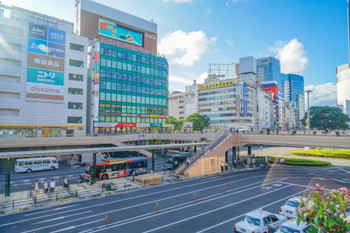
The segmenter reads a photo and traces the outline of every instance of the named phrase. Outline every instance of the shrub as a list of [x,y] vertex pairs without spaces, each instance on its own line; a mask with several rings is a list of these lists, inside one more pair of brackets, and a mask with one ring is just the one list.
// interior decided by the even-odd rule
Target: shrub
[[[283,164],[287,165],[298,166],[331,166],[331,163],[323,161],[311,160],[300,159],[288,158],[282,158],[284,159]],[[277,162],[279,162],[281,158],[277,157],[269,156],[268,158],[268,162],[270,163],[274,163],[277,159]]]
[[315,149],[306,151],[295,151],[291,152],[291,154],[296,155],[308,156],[319,157],[324,157],[343,158],[349,158],[350,160],[350,150],[338,149],[317,148],[316,148]]

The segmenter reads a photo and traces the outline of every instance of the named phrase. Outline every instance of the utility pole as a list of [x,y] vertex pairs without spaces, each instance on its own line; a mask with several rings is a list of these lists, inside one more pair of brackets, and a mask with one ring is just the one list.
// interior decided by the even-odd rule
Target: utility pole
[[313,91],[309,89],[308,89],[303,92],[307,93],[307,98],[308,112],[308,133],[310,136],[310,127],[311,129],[310,124],[310,114],[309,99],[309,94]]

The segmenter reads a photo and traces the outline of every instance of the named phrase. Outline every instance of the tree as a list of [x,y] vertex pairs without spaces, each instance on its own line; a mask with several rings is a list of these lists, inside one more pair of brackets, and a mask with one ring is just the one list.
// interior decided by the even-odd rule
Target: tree
[[168,123],[174,125],[175,129],[177,130],[181,130],[181,129],[183,125],[183,121],[180,120],[180,121],[173,117],[174,116],[169,116],[168,119]]
[[329,192],[325,191],[325,186],[316,185],[317,188],[313,192],[309,194],[307,201],[303,201],[301,198],[301,203],[297,210],[298,216],[297,224],[298,224],[302,221],[308,222],[311,227],[310,229],[312,233],[324,232],[329,233],[342,233],[350,231],[350,190],[343,188]]
[[192,122],[193,124],[193,130],[196,131],[202,131],[205,127],[209,126],[210,122],[209,124],[210,119],[207,116],[198,114],[199,113],[195,113],[186,118],[185,122]]
[[[310,121],[311,129],[316,128],[321,130],[332,129],[330,130],[343,129],[349,129],[349,125],[347,124],[350,120],[349,116],[341,112],[341,111],[342,110],[337,107],[321,106],[312,106],[310,109]],[[307,115],[306,113],[304,117],[301,121],[304,126],[306,126],[307,120]]]

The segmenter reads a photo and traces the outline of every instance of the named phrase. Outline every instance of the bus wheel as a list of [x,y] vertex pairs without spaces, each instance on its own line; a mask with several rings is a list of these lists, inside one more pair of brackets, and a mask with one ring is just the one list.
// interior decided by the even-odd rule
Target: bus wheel
[[27,173],[31,173],[32,171],[33,170],[29,169],[28,168]]
[[104,180],[108,179],[108,175],[104,174],[102,177],[102,180]]
[[51,171],[55,170],[55,167],[53,165],[50,169]]

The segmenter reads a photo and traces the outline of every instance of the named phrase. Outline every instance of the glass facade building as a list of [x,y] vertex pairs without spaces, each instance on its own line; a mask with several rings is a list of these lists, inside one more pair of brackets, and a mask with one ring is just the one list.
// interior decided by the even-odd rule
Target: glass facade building
[[298,109],[299,117],[298,121],[300,121],[304,116],[305,112],[304,91],[304,77],[299,75],[293,74],[286,74],[282,75],[282,81],[284,89],[284,98],[285,102],[290,102],[292,106],[292,108],[297,109]]
[[279,87],[282,87],[281,75],[280,62],[279,60],[273,57],[264,57],[266,58],[261,58],[256,60],[256,68],[257,72],[256,72],[258,79],[260,82],[267,81],[276,81]]
[[155,56],[102,43],[96,42],[100,44],[100,55],[99,85],[98,112],[98,119],[94,122],[95,132],[141,130],[146,132],[162,128],[167,123],[168,107],[168,64],[165,58]]

